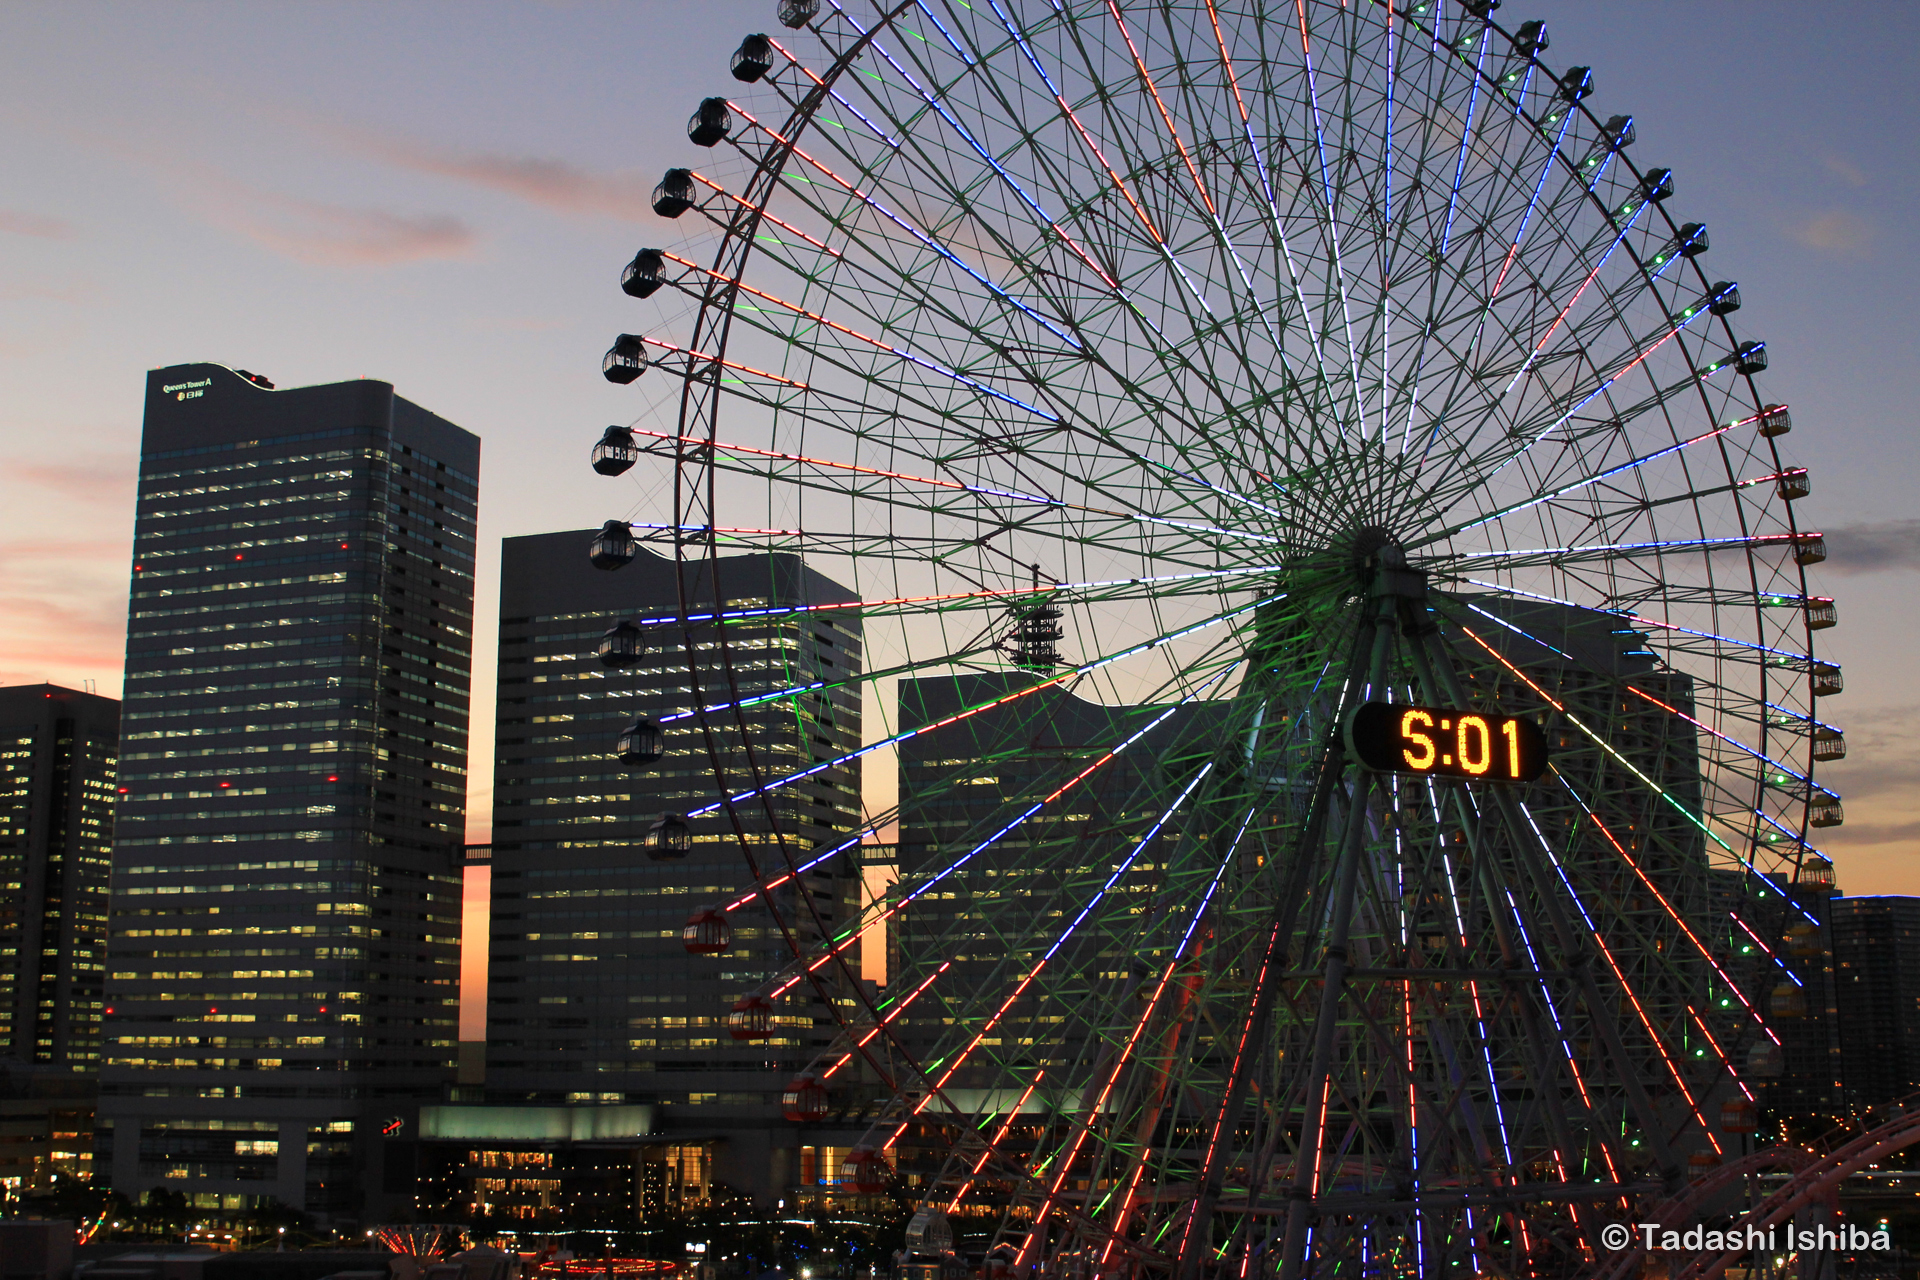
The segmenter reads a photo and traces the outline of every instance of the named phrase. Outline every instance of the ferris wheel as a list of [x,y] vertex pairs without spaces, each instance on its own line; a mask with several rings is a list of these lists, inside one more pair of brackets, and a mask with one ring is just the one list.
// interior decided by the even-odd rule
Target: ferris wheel
[[[841,1032],[785,1095],[790,1119],[819,1120],[837,1095],[874,1091],[841,1183],[856,1193],[890,1180],[918,1203],[916,1244],[1010,1270],[1079,1275],[1566,1275],[1603,1257],[1599,1228],[1744,1150],[1799,982],[1783,959],[1832,869],[1808,838],[1843,815],[1815,769],[1845,749],[1819,708],[1842,684],[1813,642],[1835,613],[1805,580],[1825,548],[1794,516],[1809,481],[1780,451],[1792,417],[1757,386],[1767,364],[1673,172],[1649,162],[1589,67],[1551,68],[1544,24],[1496,21],[1497,0],[1398,3],[784,2],[776,35],[747,34],[732,57],[733,92],[697,104],[688,159],[654,193],[664,247],[641,250],[622,281],[648,307],[606,355],[606,376],[651,391],[653,410],[601,441],[595,468],[651,484],[595,546],[614,565],[649,537],[694,566],[746,551],[791,552],[850,591],[863,634],[859,671],[798,671],[759,703],[835,686],[860,694],[864,742],[810,762],[757,753],[742,700],[695,700],[675,728],[716,746],[712,806],[655,823],[659,840],[752,808],[824,768],[863,766],[865,810],[843,840],[893,843],[899,880],[850,919],[784,929],[795,951],[735,1008],[743,1032],[803,983],[819,989]],[[830,848],[779,827],[751,856],[756,884],[787,883]],[[884,925],[896,953],[883,990],[861,988],[849,956]],[[640,766],[659,757],[659,725],[643,719],[622,745]],[[768,621],[721,601],[701,625]]]

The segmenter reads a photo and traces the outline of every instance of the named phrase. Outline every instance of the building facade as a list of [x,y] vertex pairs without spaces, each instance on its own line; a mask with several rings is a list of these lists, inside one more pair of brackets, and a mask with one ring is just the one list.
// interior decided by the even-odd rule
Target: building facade
[[0,1060],[86,1074],[98,1069],[120,706],[116,700],[52,685],[0,687]]
[[98,1154],[123,1194],[176,1188],[205,1210],[243,1210],[273,1199],[339,1223],[412,1205],[411,1135],[418,1106],[438,1100],[454,1073],[478,438],[369,380],[277,391],[259,376],[199,363],[154,370],[148,378],[132,580]]
[[1836,898],[1831,901],[1829,924],[1832,945],[1842,1071],[1848,1101],[1854,1110],[1885,1106],[1920,1091],[1920,897],[1886,895]]
[[[857,763],[829,764],[860,746],[860,622],[851,610],[809,611],[809,606],[847,602],[851,594],[786,554],[732,556],[685,571],[644,547],[617,573],[589,564],[590,531],[507,539],[503,547],[486,1099],[497,1106],[652,1107],[654,1129],[642,1181],[691,1188],[692,1199],[719,1185],[770,1203],[797,1177],[806,1134],[781,1119],[780,1091],[833,1032],[832,1011],[806,982],[780,996],[770,1039],[732,1039],[725,1018],[737,1000],[767,990],[792,953],[754,893],[749,857],[768,875],[856,840],[861,790]],[[857,908],[861,871],[856,843],[774,890],[799,943],[806,946]],[[808,778],[736,807],[737,826],[722,813],[691,818],[688,856],[657,861],[646,855],[650,826],[667,814],[691,814],[719,799],[716,767],[742,791],[751,766],[769,779],[826,764]],[[614,754],[623,727],[643,715],[663,726],[665,756],[650,764],[624,764]],[[605,630],[626,619],[638,622],[646,647],[636,666],[608,669],[594,654]],[[731,938],[719,953],[689,954],[681,929],[700,908],[722,909]],[[683,571],[688,614],[733,613],[723,625],[680,626]],[[691,710],[710,706],[711,740]]]
[[93,1110],[104,998],[109,886],[120,709],[117,700],[52,685],[0,687],[0,1199],[52,1191],[61,1179],[91,1177]]

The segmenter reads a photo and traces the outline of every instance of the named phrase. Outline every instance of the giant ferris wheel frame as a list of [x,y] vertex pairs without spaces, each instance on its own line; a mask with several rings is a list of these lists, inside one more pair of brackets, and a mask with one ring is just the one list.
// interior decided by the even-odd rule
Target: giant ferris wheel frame
[[[1163,755],[1090,844],[1042,834],[1051,783],[1001,784],[975,822],[851,925],[766,893],[824,856],[768,803],[798,773],[760,760],[746,706],[763,700],[729,652],[726,602],[657,625],[685,653],[694,719],[721,799],[688,817],[729,827],[794,954],[750,999],[809,987],[844,1023],[800,1098],[861,1060],[894,1099],[871,1121],[861,1164],[911,1148],[925,1205],[975,1219],[1011,1265],[1058,1272],[1447,1274],[1456,1265],[1542,1275],[1594,1265],[1599,1225],[1735,1154],[1779,1040],[1761,1008],[1800,901],[1832,880],[1807,834],[1840,814],[1813,771],[1843,740],[1813,710],[1840,682],[1813,644],[1833,609],[1804,579],[1825,550],[1793,513],[1807,476],[1778,453],[1791,417],[1756,390],[1766,348],[1733,331],[1739,289],[1704,273],[1705,228],[1670,215],[1673,175],[1628,161],[1634,121],[1591,111],[1592,71],[1547,69],[1542,24],[1502,27],[1489,4],[1018,6],[782,4],[794,41],[750,36],[733,60],[755,100],[708,99],[688,124],[693,142],[724,147],[736,181],[675,169],[655,194],[663,215],[698,214],[720,239],[711,257],[648,249],[628,277],[691,303],[683,330],[622,337],[608,374],[668,373],[679,386],[673,430],[639,429],[669,461],[671,518],[630,526],[717,577],[729,549],[777,549],[847,569],[869,631],[896,628],[856,688],[1001,670],[1000,691],[934,722],[899,721],[836,764],[972,734],[947,777],[871,807],[851,839],[905,822],[914,803],[978,784],[1004,721],[1069,688],[1132,717],[1080,779],[1145,740]],[[1534,716],[1557,743],[1552,776],[1530,788],[1399,778],[1355,767],[1337,732],[1369,700]],[[882,1001],[861,989],[853,940],[889,922],[922,947]],[[1078,663],[1025,644],[1042,609],[1089,644]],[[1006,845],[1031,834],[1030,893],[999,893]],[[977,914],[928,912],[934,886],[973,882]],[[1207,714],[1212,744],[1142,736]],[[1104,985],[1086,975],[1123,950],[1142,971]],[[717,652],[725,687],[701,688],[697,670]],[[1007,1045],[1013,1019],[1054,1030]]]

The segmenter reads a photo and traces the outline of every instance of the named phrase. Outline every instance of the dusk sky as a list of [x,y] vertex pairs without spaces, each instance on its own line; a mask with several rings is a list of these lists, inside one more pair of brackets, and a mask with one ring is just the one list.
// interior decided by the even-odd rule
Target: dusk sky
[[[12,3],[0,18],[0,642],[0,684],[48,680],[119,695],[143,376],[153,366],[204,360],[260,371],[284,387],[371,376],[482,437],[480,573],[474,678],[473,839],[486,836],[498,542],[500,537],[599,524],[629,501],[593,484],[584,456],[602,426],[642,414],[660,389],[612,387],[598,376],[599,355],[636,313],[616,285],[620,267],[640,245],[707,247],[700,227],[656,218],[645,199],[664,168],[696,159],[683,123],[698,98],[728,90],[727,58],[744,33],[772,28],[774,3],[324,4]],[[1920,467],[1914,424],[1920,224],[1920,4],[1716,0],[1506,0],[1502,21],[1548,20],[1550,65],[1592,64],[1596,112],[1637,118],[1636,161],[1675,169],[1674,212],[1712,228],[1712,273],[1742,286],[1742,330],[1769,343],[1768,395],[1794,407],[1786,455],[1810,469],[1815,490],[1800,510],[1829,537],[1818,588],[1839,600],[1841,625],[1820,640],[1846,670],[1847,691],[1821,712],[1848,729],[1849,759],[1822,776],[1846,796],[1848,825],[1824,834],[1846,892],[1920,893],[1920,765],[1907,719],[1920,715],[1920,525],[1912,498]]]

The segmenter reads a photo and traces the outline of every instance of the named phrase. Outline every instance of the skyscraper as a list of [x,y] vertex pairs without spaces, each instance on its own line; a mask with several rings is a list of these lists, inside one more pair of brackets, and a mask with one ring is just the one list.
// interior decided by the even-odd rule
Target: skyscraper
[[[668,813],[686,814],[716,801],[715,762],[737,781],[749,768],[738,727],[745,723],[762,777],[783,776],[839,757],[860,745],[860,623],[853,611],[793,612],[799,606],[849,601],[851,594],[787,554],[742,555],[719,560],[716,587],[705,564],[683,572],[689,611],[767,612],[725,624],[726,662],[717,627],[649,626],[637,666],[609,670],[594,655],[605,630],[624,620],[681,616],[682,570],[644,548],[617,574],[599,571],[587,559],[592,530],[507,539],[503,551],[493,870],[493,947],[489,984],[489,1100],[499,1103],[656,1106],[650,1162],[675,1169],[672,1181],[696,1199],[715,1180],[768,1199],[798,1175],[803,1134],[780,1118],[779,1091],[832,1032],[831,1014],[803,983],[780,999],[772,1038],[745,1042],[729,1037],[725,1015],[790,957],[784,941],[753,897],[743,852],[774,873],[787,853],[811,856],[848,841],[860,820],[858,765],[836,765],[739,807],[737,829],[721,812],[690,821],[690,853],[681,860],[648,858],[649,827]],[[856,846],[777,890],[803,941],[819,936],[803,890],[828,928],[856,906],[861,876]],[[665,757],[647,765],[623,764],[614,754],[623,726],[642,714],[664,724]],[[689,954],[681,928],[699,908],[729,906],[730,942],[716,954]],[[688,712],[695,702],[716,707],[712,744]],[[760,697],[799,685],[815,686],[793,697]]]
[[119,710],[113,699],[51,685],[0,687],[0,1059],[85,1074],[98,1070]]
[[1832,899],[1829,922],[1832,941],[1842,1070],[1848,1101],[1855,1108],[1884,1106],[1920,1090],[1920,1004],[1920,897],[1883,895]]
[[118,1190],[136,1197],[157,1186],[185,1191],[198,1208],[237,1210],[271,1199],[338,1221],[411,1204],[413,1111],[450,1081],[454,1059],[478,438],[369,380],[277,391],[264,378],[207,363],[153,370],[148,376],[130,613],[98,1152]]

